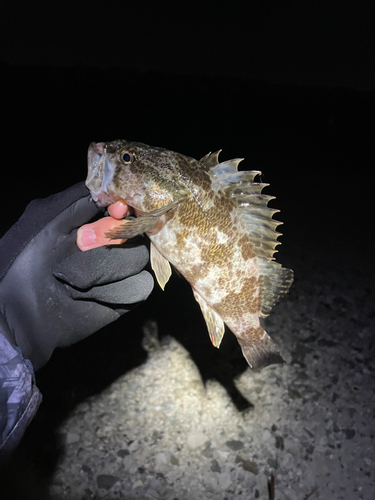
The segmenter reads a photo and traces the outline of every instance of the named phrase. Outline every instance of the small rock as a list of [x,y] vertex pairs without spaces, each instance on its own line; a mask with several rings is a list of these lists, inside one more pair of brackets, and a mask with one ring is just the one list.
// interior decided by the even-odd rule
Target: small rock
[[97,484],[99,488],[109,490],[112,486],[120,480],[116,477],[111,475],[102,474],[97,476]]
[[93,472],[91,468],[85,464],[82,465],[82,470],[90,476],[93,476]]
[[227,461],[228,457],[230,456],[230,452],[225,451],[217,450],[217,454],[222,461]]
[[219,484],[222,490],[226,490],[230,485],[232,481],[229,473],[221,473],[219,477]]
[[226,442],[226,445],[230,448],[235,451],[242,449],[244,447],[244,443],[242,441],[236,440],[230,440]]
[[134,451],[138,450],[139,446],[138,442],[134,441],[129,445],[129,450],[130,452],[134,452]]
[[270,431],[268,429],[264,429],[263,433],[262,434],[262,439],[264,442],[270,440],[272,436]]
[[68,433],[66,436],[66,444],[71,444],[79,441],[80,440],[80,436],[78,434],[74,433]]
[[242,465],[243,469],[254,474],[254,475],[258,475],[259,471],[257,464],[257,463],[248,459],[242,454],[238,454],[235,460],[236,463],[241,463]]
[[128,387],[129,391],[133,392],[137,392],[138,390],[138,385],[134,382],[129,382],[129,386]]
[[335,402],[339,397],[339,395],[337,393],[333,392],[331,401],[333,402],[331,403],[335,403]]
[[270,458],[266,460],[268,461],[267,462],[270,467],[274,469],[277,469],[278,465],[277,460]]
[[160,497],[160,496],[157,490],[152,488],[150,488],[147,490],[148,496],[148,498],[156,499]]
[[345,434],[347,439],[349,440],[353,438],[355,436],[356,432],[354,429],[343,429],[343,431]]
[[167,457],[164,452],[159,452],[161,453],[156,454],[155,459],[155,464],[157,468],[166,465],[168,462]]
[[221,472],[221,468],[218,462],[216,461],[218,460],[213,460],[211,464],[211,470],[214,472]]
[[187,437],[187,443],[188,447],[192,450],[197,449],[202,446],[204,445],[204,444],[207,440],[206,436],[201,432],[199,431],[192,431]]
[[120,449],[117,453],[118,456],[122,458],[130,454],[129,450],[125,449]]
[[357,412],[357,410],[353,407],[349,407],[348,410],[349,416],[352,418]]
[[207,458],[212,458],[213,456],[213,449],[211,447],[211,441],[208,441],[206,444],[205,448],[202,452],[202,455],[206,457]]
[[276,442],[276,448],[282,450],[284,450],[284,440],[282,436],[275,436]]
[[302,397],[301,393],[298,390],[290,388],[288,390],[288,395],[290,399],[294,400]]
[[152,435],[152,439],[157,440],[161,439],[163,436],[164,435],[160,432],[156,430],[154,430]]
[[141,487],[143,486],[143,482],[140,480],[139,480],[135,482],[132,488],[133,489],[137,489],[135,488]]
[[172,454],[171,453],[170,461],[172,465],[174,465],[178,466],[179,464],[179,459]]

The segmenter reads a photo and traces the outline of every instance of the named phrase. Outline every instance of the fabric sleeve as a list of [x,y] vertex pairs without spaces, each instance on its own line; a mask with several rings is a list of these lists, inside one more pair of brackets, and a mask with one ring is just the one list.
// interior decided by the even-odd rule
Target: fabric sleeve
[[36,386],[34,373],[32,365],[30,361],[23,358],[19,348],[9,343],[5,336],[0,333],[0,455],[10,452],[18,445],[27,427],[34,416],[42,399],[41,393]]

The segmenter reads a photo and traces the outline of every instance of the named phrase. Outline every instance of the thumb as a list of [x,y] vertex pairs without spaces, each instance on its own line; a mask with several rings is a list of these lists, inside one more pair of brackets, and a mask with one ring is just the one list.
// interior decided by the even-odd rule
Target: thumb
[[125,239],[111,239],[106,237],[105,234],[121,225],[124,221],[115,219],[111,217],[105,217],[93,223],[84,225],[79,228],[77,232],[77,245],[82,251],[86,251],[95,248],[105,245],[110,245],[121,244],[125,242]]

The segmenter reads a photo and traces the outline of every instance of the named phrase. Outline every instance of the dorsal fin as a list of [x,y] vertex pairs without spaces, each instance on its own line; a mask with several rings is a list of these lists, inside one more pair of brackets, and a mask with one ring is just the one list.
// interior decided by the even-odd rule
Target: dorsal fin
[[210,169],[210,173],[220,184],[224,192],[235,201],[238,209],[238,214],[247,232],[250,236],[252,247],[257,257],[261,283],[261,316],[267,316],[280,297],[286,293],[293,281],[293,271],[283,267],[274,260],[274,255],[277,251],[276,246],[281,245],[277,238],[282,234],[275,229],[283,223],[272,218],[279,210],[267,206],[269,201],[275,197],[269,195],[261,194],[263,189],[269,184],[254,182],[255,177],[262,173],[258,171],[245,171],[237,172],[237,168],[240,158],[226,162],[222,162]]
[[212,154],[211,152],[207,154],[202,158],[199,161],[205,165],[206,167],[211,168],[219,164],[218,159],[219,155],[222,150],[221,149]]
[[238,165],[240,159],[225,162],[222,162],[210,170],[210,175],[218,181],[226,195],[229,195],[236,203],[238,210],[238,215],[241,219],[247,232],[251,235],[251,240],[253,248],[258,258],[264,258],[267,260],[273,260],[273,256],[276,251],[275,247],[281,243],[276,240],[282,234],[275,230],[282,222],[272,219],[273,215],[280,211],[267,206],[268,202],[276,197],[268,195],[261,194],[264,187],[268,186],[268,184],[254,182],[255,177],[262,173],[259,171],[243,171],[237,172],[233,166],[234,164]]
[[206,160],[209,158],[212,153],[210,152],[208,153],[199,160],[199,162],[205,164]]
[[[230,177],[233,175],[245,173],[243,172],[237,172],[238,165],[244,158],[238,158],[234,159],[224,162],[222,162],[212,166],[210,169],[210,174],[220,182],[223,186],[231,183]],[[256,176],[258,172],[253,175]],[[251,172],[246,172],[249,173]]]

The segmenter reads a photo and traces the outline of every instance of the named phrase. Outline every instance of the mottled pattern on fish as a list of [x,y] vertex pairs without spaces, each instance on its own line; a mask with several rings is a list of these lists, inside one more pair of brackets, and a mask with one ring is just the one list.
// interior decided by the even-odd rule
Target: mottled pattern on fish
[[187,279],[202,310],[213,344],[218,347],[224,335],[224,322],[236,336],[250,366],[259,367],[283,361],[277,348],[260,324],[259,316],[266,316],[281,295],[287,292],[293,279],[293,272],[281,266],[273,260],[278,234],[275,229],[281,223],[272,219],[272,215],[277,211],[266,206],[271,197],[260,193],[267,184],[255,183],[254,178],[261,172],[253,171],[236,172],[240,159],[219,163],[217,153],[207,155],[199,161],[175,152],[120,140],[107,143],[92,144],[89,149],[89,174],[86,182],[94,199],[105,206],[121,198],[136,210],[137,219],[124,222],[123,226],[110,234],[111,238],[130,237],[145,231],[151,239],[151,264],[163,289],[171,273],[169,262]]

